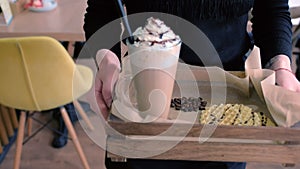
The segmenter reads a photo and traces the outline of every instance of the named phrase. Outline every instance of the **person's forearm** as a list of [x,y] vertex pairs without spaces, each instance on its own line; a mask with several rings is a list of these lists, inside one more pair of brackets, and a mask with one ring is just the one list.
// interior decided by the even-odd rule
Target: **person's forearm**
[[252,27],[255,43],[260,49],[262,58],[262,64],[264,65],[273,57],[277,55],[282,54],[287,56],[291,58],[292,44],[291,38],[292,36],[292,27],[289,9],[288,0],[255,0],[252,13],[253,14],[252,23],[253,23]]

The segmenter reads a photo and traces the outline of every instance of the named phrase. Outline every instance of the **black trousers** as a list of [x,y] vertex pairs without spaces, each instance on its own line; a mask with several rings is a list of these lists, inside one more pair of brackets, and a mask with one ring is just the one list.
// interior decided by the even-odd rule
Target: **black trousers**
[[135,159],[128,159],[127,162],[113,162],[108,158],[106,158],[105,163],[107,169],[245,169],[246,167],[246,163],[226,162],[217,162],[197,161],[190,161],[170,160],[155,160]]

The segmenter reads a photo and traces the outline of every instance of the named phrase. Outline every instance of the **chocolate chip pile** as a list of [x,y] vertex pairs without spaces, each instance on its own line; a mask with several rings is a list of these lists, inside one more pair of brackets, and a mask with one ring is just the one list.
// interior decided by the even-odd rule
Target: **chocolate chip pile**
[[190,98],[184,97],[177,97],[172,99],[171,100],[171,107],[176,109],[177,110],[181,110],[185,112],[197,111],[201,110],[205,110],[206,104],[207,106],[207,101],[203,100],[203,98],[199,97],[188,97]]

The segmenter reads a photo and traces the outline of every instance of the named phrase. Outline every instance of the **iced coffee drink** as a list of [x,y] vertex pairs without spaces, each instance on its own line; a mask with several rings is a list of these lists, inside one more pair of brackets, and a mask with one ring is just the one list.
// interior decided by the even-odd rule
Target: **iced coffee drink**
[[128,43],[128,50],[132,73],[132,81],[136,90],[136,95],[137,107],[141,116],[145,118],[150,115],[155,118],[162,118],[166,119],[168,116],[173,89],[179,55],[181,44],[181,40],[179,36],[174,34],[174,32],[160,20],[152,17],[147,20],[145,27],[139,27],[133,34],[134,40],[132,43]]

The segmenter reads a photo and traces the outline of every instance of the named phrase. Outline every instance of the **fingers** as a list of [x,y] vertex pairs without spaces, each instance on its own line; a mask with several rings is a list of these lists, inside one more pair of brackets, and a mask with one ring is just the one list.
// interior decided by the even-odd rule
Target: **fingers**
[[109,110],[107,106],[106,105],[105,103],[104,105],[104,98],[103,100],[102,95],[97,95],[100,97],[96,97],[96,98],[98,105],[98,106],[100,110],[100,112],[105,120],[107,120],[109,114]]
[[298,80],[293,73],[292,73],[290,60],[288,56],[284,55],[277,55],[270,60],[270,63],[269,68],[275,71],[276,73],[276,82],[278,85],[283,87],[289,90],[296,92],[300,92],[300,84]]
[[120,65],[119,60],[115,54],[109,50],[105,49],[102,49],[97,52],[96,56],[97,64],[98,62],[99,71],[97,72],[95,84],[95,93],[98,105],[99,108],[105,119],[108,117],[109,109],[110,109],[113,97],[112,96],[114,87],[119,75],[120,69]]
[[289,90],[296,92],[300,92],[300,84],[296,77],[290,72],[283,69],[284,70],[280,70],[276,71],[276,82],[278,85],[283,87]]
[[119,71],[115,69],[110,72],[109,76],[106,76],[106,79],[105,77],[103,81],[102,94],[104,99],[107,106],[108,107],[110,108],[111,106],[112,101],[113,97],[112,97],[114,92],[114,88],[119,76]]
[[98,64],[99,68],[99,70],[107,70],[105,69],[109,66],[108,65],[112,66],[117,69],[120,70],[120,63],[118,58],[112,51],[105,49],[100,49],[102,50],[98,50],[96,56],[96,60]]
[[107,49],[100,49],[102,50],[98,50],[96,54],[96,60],[100,67],[100,64],[104,59],[107,54],[108,52],[109,54],[109,50]]
[[109,110],[107,106],[104,97],[103,99],[102,91],[103,87],[102,87],[103,85],[99,77],[99,73],[97,73],[95,81],[95,94],[96,100],[98,107],[99,108],[102,115],[103,115],[104,119],[107,119],[109,111],[108,113],[108,109]]

